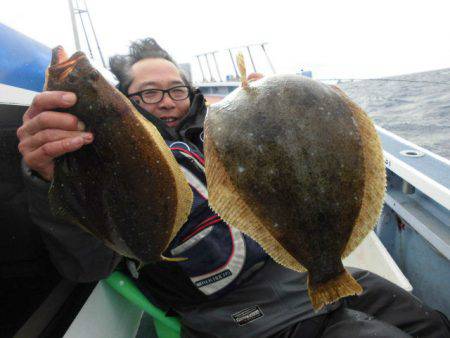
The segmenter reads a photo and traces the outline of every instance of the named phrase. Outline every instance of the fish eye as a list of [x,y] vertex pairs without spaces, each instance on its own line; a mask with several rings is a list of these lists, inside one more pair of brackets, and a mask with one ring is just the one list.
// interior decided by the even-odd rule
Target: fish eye
[[89,74],[89,78],[93,81],[97,81],[98,80],[100,75],[98,71],[95,70],[93,71]]
[[67,75],[67,80],[71,83],[75,82],[76,78],[76,75],[72,72]]

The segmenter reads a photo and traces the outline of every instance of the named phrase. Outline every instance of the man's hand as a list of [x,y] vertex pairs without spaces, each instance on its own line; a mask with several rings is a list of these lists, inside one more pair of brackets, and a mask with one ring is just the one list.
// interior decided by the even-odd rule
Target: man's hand
[[54,159],[66,153],[75,151],[79,149],[84,145],[91,143],[93,139],[92,133],[83,132],[85,127],[82,121],[79,121],[77,117],[68,113],[51,111],[55,109],[63,109],[68,108],[74,105],[76,101],[76,97],[73,93],[57,91],[47,91],[36,95],[30,107],[25,113],[23,117],[23,124],[17,131],[17,135],[19,139],[18,149],[23,156],[25,162],[31,169],[36,171],[46,180],[50,181],[53,179],[54,165]]

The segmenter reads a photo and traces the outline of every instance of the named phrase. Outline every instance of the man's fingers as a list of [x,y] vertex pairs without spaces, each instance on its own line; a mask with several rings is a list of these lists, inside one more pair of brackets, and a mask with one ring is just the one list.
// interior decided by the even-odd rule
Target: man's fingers
[[90,133],[85,133],[77,131],[68,131],[57,129],[46,129],[41,131],[40,131],[33,135],[26,138],[19,143],[19,150],[24,156],[27,152],[31,152],[42,146],[47,143],[51,143],[60,140],[73,138],[81,136],[86,144],[92,142],[94,136]]
[[66,139],[61,140],[44,144],[44,145],[38,149],[42,149],[43,153],[53,159],[62,155],[66,153],[75,151],[79,149],[84,145],[85,141],[81,136],[77,136],[77,137]]
[[17,133],[20,139],[22,134],[27,133],[25,134],[33,135],[45,129],[60,129],[70,131],[81,131],[84,129],[84,125],[78,121],[77,117],[71,114],[51,111],[45,111],[24,123],[22,127],[20,127]]
[[24,160],[29,167],[39,172],[44,169],[48,166],[53,163],[53,159],[60,156],[64,155],[66,153],[75,151],[81,148],[85,143],[84,139],[80,136],[60,140],[53,142],[47,143],[35,150],[31,152],[24,156]]
[[29,120],[36,116],[42,112],[45,111],[71,107],[75,104],[76,100],[76,95],[70,92],[56,91],[45,91],[35,96],[31,105],[24,115],[23,118],[24,122]]

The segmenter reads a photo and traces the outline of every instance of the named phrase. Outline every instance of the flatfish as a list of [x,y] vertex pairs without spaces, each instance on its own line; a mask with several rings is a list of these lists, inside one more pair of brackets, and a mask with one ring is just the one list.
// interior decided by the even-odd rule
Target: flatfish
[[167,145],[155,127],[137,112],[128,99],[108,83],[98,71],[92,67],[84,54],[78,51],[69,59],[61,46],[53,49],[52,61],[47,71],[45,89],[75,92],[77,96],[77,103],[66,111],[78,117],[95,136],[92,144],[85,146],[79,150],[56,159],[54,176],[49,193],[50,206],[56,216],[75,223],[101,240],[109,247],[122,255],[135,259],[143,263],[161,260],[161,254],[187,219],[192,203],[192,192],[181,170]]
[[297,271],[308,271],[308,291],[313,306],[316,310],[342,297],[361,293],[361,287],[345,269],[341,260],[358,246],[374,226],[381,212],[386,181],[381,143],[373,124],[366,114],[339,89],[297,75],[276,75],[253,82],[236,90],[221,101],[210,106],[205,120],[205,142],[206,172],[210,206],[226,221],[257,241],[274,260],[284,266]]

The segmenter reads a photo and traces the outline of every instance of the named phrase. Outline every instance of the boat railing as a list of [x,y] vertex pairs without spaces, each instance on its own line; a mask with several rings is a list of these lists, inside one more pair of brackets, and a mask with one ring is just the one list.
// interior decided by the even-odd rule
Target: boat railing
[[450,261],[450,161],[412,143],[380,127],[376,128],[382,140],[388,179],[385,203],[394,210],[401,219],[411,226],[419,233],[437,250]]

